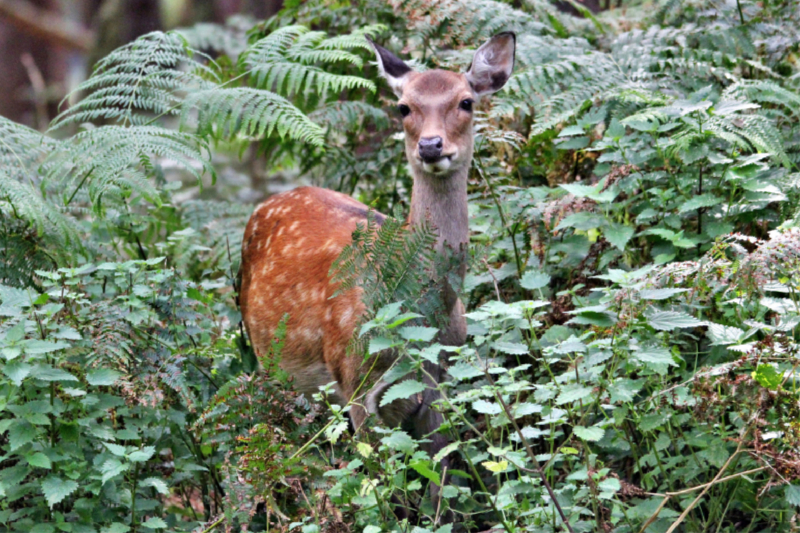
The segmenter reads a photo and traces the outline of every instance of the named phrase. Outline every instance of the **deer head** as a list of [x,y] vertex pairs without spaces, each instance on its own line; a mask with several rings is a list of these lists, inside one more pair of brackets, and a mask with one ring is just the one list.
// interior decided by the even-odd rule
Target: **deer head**
[[414,175],[423,174],[441,177],[451,176],[459,170],[469,167],[473,151],[473,106],[485,95],[493,93],[502,88],[512,73],[515,57],[515,33],[505,32],[493,37],[476,51],[472,63],[465,74],[441,70],[417,72],[386,49],[370,41],[376,52],[377,60],[381,73],[399,99],[398,108],[403,118],[406,154]]

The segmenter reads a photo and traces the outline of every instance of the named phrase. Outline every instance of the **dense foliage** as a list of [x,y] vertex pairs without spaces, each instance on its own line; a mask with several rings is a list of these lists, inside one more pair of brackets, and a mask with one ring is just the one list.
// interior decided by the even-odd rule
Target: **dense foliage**
[[[144,36],[102,59],[45,135],[0,118],[0,529],[38,533],[116,533],[152,531],[442,531],[752,532],[796,530],[800,519],[800,402],[797,376],[800,315],[800,11],[794,1],[703,0],[630,3],[600,14],[567,15],[543,0],[516,2],[433,0],[336,2],[291,2],[268,22],[243,20]],[[283,331],[258,367],[240,326],[234,288],[241,235],[251,208],[236,197],[235,160],[244,154],[261,175],[278,174],[345,192],[386,213],[405,213],[411,185],[391,93],[377,78],[366,34],[423,68],[465,69],[476,46],[502,29],[517,31],[517,68],[506,88],[476,113],[476,155],[470,178],[472,248],[462,298],[468,308],[469,342],[457,348],[432,345],[436,328],[417,319],[427,314],[424,267],[432,236],[427,230],[410,236],[398,222],[364,229],[339,263],[341,280],[364,287],[372,310],[353,349],[368,354],[393,346],[402,356],[384,378],[394,382],[383,401],[417,394],[424,386],[424,362],[450,351],[450,380],[440,386],[449,447],[433,458],[406,431],[374,425],[358,436],[349,431],[345,406],[316,407],[292,391],[290,380],[278,370]],[[442,473],[439,460],[449,453],[453,468]],[[415,510],[400,521],[395,506]],[[450,477],[440,492],[426,489]]]

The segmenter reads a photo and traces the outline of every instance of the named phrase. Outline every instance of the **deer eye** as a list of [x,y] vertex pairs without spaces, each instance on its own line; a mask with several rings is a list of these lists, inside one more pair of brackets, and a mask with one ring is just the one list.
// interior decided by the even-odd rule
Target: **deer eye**
[[398,109],[402,116],[405,117],[409,115],[411,111],[409,107],[410,106],[408,106],[404,104],[398,104]]
[[473,100],[468,98],[461,101],[459,104],[460,109],[461,109],[468,112],[472,112],[473,108],[473,104],[474,102]]

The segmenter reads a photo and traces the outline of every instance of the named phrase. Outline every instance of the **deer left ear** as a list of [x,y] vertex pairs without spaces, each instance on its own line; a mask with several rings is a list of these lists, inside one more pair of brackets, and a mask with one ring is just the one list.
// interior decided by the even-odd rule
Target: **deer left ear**
[[386,79],[390,87],[399,98],[402,97],[403,88],[412,70],[408,65],[385,48],[375,43],[370,37],[365,35],[365,37],[375,51],[377,61],[381,75]]
[[493,37],[476,51],[466,77],[474,92],[479,96],[496,92],[503,87],[510,77],[514,67],[515,57],[515,44],[516,38],[514,32],[503,32]]

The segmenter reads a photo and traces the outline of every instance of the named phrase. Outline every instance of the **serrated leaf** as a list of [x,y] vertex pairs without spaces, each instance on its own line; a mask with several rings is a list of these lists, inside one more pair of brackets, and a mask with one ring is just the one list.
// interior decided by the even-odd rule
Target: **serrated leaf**
[[596,427],[588,427],[576,426],[573,430],[576,436],[583,440],[596,442],[602,439],[605,433],[604,429]]
[[539,289],[547,286],[551,280],[551,276],[544,273],[531,270],[525,272],[520,280],[520,284],[524,289],[531,290]]
[[128,459],[133,462],[144,462],[150,459],[155,453],[156,449],[152,446],[146,446],[141,449],[133,452],[128,455]]
[[123,463],[116,459],[107,459],[102,465],[100,469],[102,474],[101,480],[104,485],[109,480],[125,472],[129,469],[129,465]]
[[369,344],[368,351],[370,355],[375,354],[380,352],[391,348],[398,345],[398,343],[394,342],[390,339],[383,337],[374,337],[370,339]]
[[785,486],[785,500],[791,505],[796,507],[800,507],[800,485],[790,484]]
[[478,412],[483,414],[494,415],[498,414],[502,412],[502,408],[498,403],[491,402],[484,400],[478,400],[472,403],[473,408]]
[[689,289],[677,288],[663,288],[659,289],[648,289],[640,291],[638,294],[641,299],[650,300],[662,300],[667,299],[677,294],[687,291]]
[[151,517],[141,524],[142,526],[149,529],[163,529],[168,527],[166,522],[162,519],[158,517]]
[[743,337],[745,332],[737,327],[718,325],[720,324],[708,323],[708,335],[712,340],[712,345],[722,345],[737,344],[744,340]]
[[693,211],[702,208],[711,207],[720,203],[724,200],[710,193],[705,193],[700,195],[695,196],[680,206],[678,210],[680,215],[689,211]]
[[114,385],[123,374],[119,372],[111,369],[103,368],[93,370],[86,375],[86,379],[89,385],[96,386],[109,386]]
[[409,379],[391,386],[383,395],[379,404],[380,408],[398,399],[405,399],[410,397],[425,390],[426,386],[418,381],[417,380]]
[[587,397],[591,394],[593,389],[590,387],[581,386],[576,384],[573,384],[563,388],[556,401],[557,406],[581,400]]
[[39,365],[32,370],[30,376],[36,379],[50,382],[53,381],[79,381],[78,378],[68,372],[61,369],[51,367],[47,365]]
[[433,340],[438,333],[438,329],[430,327],[408,326],[399,329],[399,334],[404,338],[410,341],[415,341],[428,342]]
[[140,483],[140,487],[153,487],[159,494],[164,495],[169,495],[169,488],[166,482],[158,478],[149,477],[144,479]]
[[418,446],[409,435],[403,431],[393,431],[392,434],[381,439],[381,442],[391,449],[409,454]]
[[646,317],[649,325],[658,330],[663,331],[668,331],[672,329],[694,327],[699,326],[705,323],[684,312],[672,311],[656,311]]
[[416,471],[421,475],[437,485],[441,485],[441,480],[439,474],[435,471],[430,468],[430,461],[425,460],[421,459],[417,459],[410,462],[409,466]]
[[127,452],[126,447],[121,445],[105,442],[101,443],[113,454],[119,457],[124,457]]
[[15,361],[5,365],[1,371],[17,386],[20,386],[26,377],[28,377],[33,369],[33,366],[22,362]]
[[655,346],[645,346],[638,351],[634,351],[632,354],[634,358],[644,363],[674,366],[678,364],[675,362],[671,352],[667,348]]
[[52,469],[52,464],[49,458],[45,454],[40,452],[37,452],[33,454],[26,457],[28,464],[34,467],[49,469]]
[[36,355],[49,353],[71,347],[67,342],[55,342],[39,340],[29,340],[24,343],[24,352],[31,355]]
[[71,494],[78,489],[79,485],[76,481],[62,479],[54,475],[51,475],[41,481],[41,485],[42,491],[51,509],[55,505],[62,501]]
[[606,240],[618,249],[624,251],[627,244],[632,237],[635,231],[633,227],[620,224],[612,224],[611,226],[603,229],[603,233]]
[[500,473],[506,470],[508,466],[508,461],[504,460],[499,462],[491,461],[486,461],[480,464],[488,470],[494,473]]
[[9,451],[13,451],[33,441],[37,433],[35,427],[27,421],[23,419],[16,419],[13,424],[9,428],[8,433]]
[[101,529],[101,533],[126,533],[130,531],[130,527],[122,523],[115,522],[108,526]]
[[529,351],[527,346],[521,343],[508,342],[502,341],[497,341],[492,343],[492,347],[499,352],[511,355],[521,355],[528,354]]

